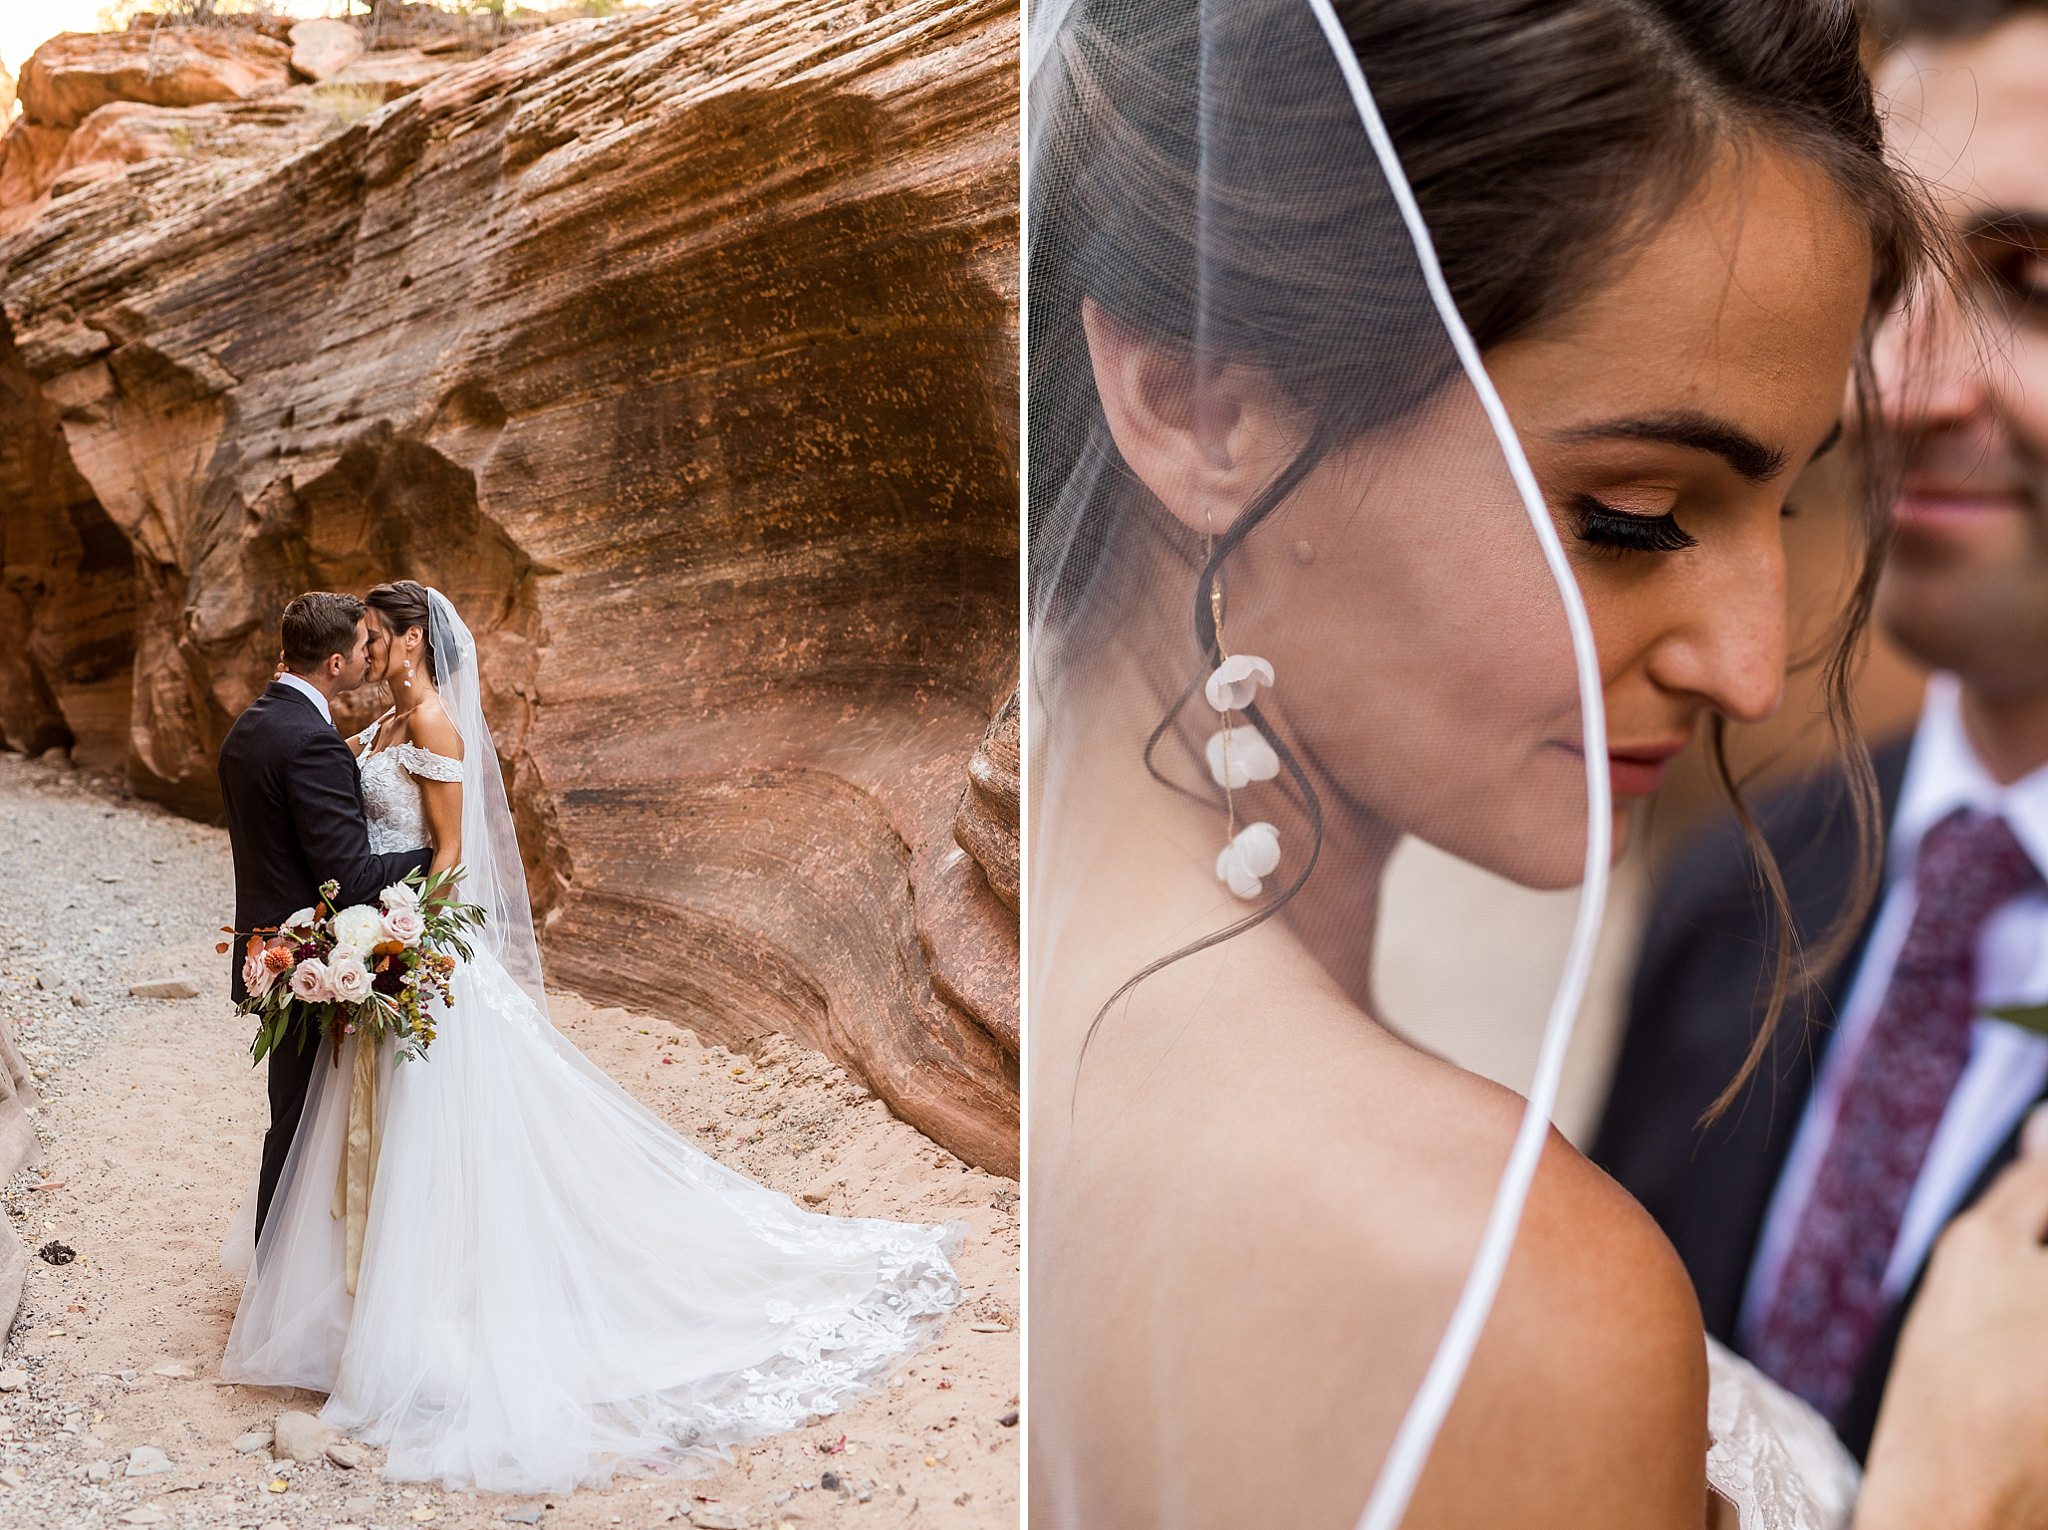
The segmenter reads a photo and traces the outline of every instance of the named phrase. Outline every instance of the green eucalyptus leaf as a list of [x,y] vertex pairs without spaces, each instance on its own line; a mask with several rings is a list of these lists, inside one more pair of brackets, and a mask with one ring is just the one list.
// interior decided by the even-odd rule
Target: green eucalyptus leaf
[[2038,1034],[2048,1035],[2048,1003],[2032,1005],[2010,1005],[1993,1007],[1989,1012],[1993,1017]]

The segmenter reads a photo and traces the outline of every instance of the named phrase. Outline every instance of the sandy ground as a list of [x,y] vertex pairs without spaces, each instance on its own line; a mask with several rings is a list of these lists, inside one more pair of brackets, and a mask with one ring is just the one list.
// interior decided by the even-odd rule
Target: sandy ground
[[[58,1240],[78,1251],[73,1263],[36,1265],[2,1364],[28,1373],[18,1391],[0,1373],[0,1525],[466,1526],[520,1522],[572,1527],[657,1525],[995,1527],[1018,1523],[1018,1231],[1016,1184],[966,1167],[897,1119],[838,1067],[780,1041],[752,1058],[706,1047],[666,1022],[553,994],[554,1020],[577,1045],[686,1136],[738,1170],[828,1212],[968,1224],[972,1232],[959,1266],[968,1294],[937,1343],[901,1368],[886,1388],[839,1415],[751,1450],[718,1475],[688,1480],[658,1473],[559,1498],[525,1499],[386,1485],[375,1470],[272,1462],[268,1448],[235,1449],[287,1407],[317,1408],[318,1398],[222,1384],[216,1374],[240,1286],[220,1265],[217,1246],[252,1176],[266,1113],[259,1072],[248,1065],[245,1028],[227,1007],[210,936],[126,956],[122,982],[183,972],[201,979],[205,998],[117,1003],[94,1054],[53,1067],[39,1116],[46,1161],[8,1189],[7,1208],[30,1248]],[[218,852],[215,869],[195,868],[189,923],[164,918],[165,935],[226,922],[213,907],[227,864],[226,836],[163,818],[166,834]],[[0,794],[18,811],[67,811],[22,766],[0,773]],[[169,1471],[127,1477],[131,1452],[146,1445],[168,1454]]]

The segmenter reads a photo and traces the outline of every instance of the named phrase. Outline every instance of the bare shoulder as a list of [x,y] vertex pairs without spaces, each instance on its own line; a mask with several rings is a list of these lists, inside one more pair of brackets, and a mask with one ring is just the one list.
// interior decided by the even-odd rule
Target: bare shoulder
[[[1190,1263],[1211,1286],[1255,1249],[1257,1303],[1242,1311],[1244,1288],[1201,1334],[1222,1358],[1214,1392],[1240,1443],[1248,1437],[1300,1502],[1299,1524],[1351,1523],[1370,1489],[1374,1467],[1428,1366],[1475,1255],[1524,1106],[1520,1097],[1380,1033],[1371,1043],[1331,1039],[1360,1025],[1354,1011],[1278,1070],[1255,1067],[1242,1074],[1244,1117],[1185,1167],[1213,1187],[1203,1222],[1217,1233]],[[1414,1501],[1404,1530],[1471,1530],[1511,1523],[1523,1530],[1694,1530],[1705,1521],[1706,1361],[1703,1331],[1688,1277],[1661,1232],[1628,1195],[1553,1132],[1544,1149],[1501,1291]],[[1344,1418],[1351,1443],[1341,1466],[1330,1460],[1332,1418]]]
[[1406,1522],[1414,1530],[1496,1523],[1503,1503],[1514,1502],[1517,1525],[1579,1530],[1645,1530],[1699,1526],[1705,1514],[1707,1367],[1702,1320],[1690,1279],[1668,1241],[1641,1206],[1553,1131],[1538,1167],[1520,1232],[1496,1303]]
[[458,760],[463,759],[463,740],[438,698],[430,698],[419,705],[409,719],[412,742],[436,754]]

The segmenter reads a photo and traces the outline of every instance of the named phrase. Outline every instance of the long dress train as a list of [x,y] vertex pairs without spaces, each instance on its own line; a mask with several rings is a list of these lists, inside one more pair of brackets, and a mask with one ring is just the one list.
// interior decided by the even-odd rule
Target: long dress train
[[[344,1285],[342,1222],[332,1213],[356,1040],[345,1041],[338,1068],[321,1061],[230,1335],[220,1374],[229,1380],[328,1392],[322,1418],[388,1450],[386,1477],[517,1492],[556,1491],[605,1480],[623,1460],[660,1456],[693,1464],[840,1408],[929,1339],[960,1293],[950,1261],[963,1229],[815,1215],[714,1162],[632,1098],[565,1039],[495,958],[483,949],[459,970],[425,1060],[379,1064],[382,1137],[356,1295]],[[363,759],[374,845],[420,843],[419,790],[408,772],[459,780],[460,764],[403,744]],[[250,1254],[248,1209],[223,1250],[232,1265]]]

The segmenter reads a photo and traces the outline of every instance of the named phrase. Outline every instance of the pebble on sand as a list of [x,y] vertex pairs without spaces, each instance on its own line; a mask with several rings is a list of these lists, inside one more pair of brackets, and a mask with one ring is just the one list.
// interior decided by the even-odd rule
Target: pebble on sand
[[142,1445],[131,1451],[124,1474],[128,1477],[136,1477],[166,1473],[173,1470],[173,1464],[165,1452],[156,1446]]

